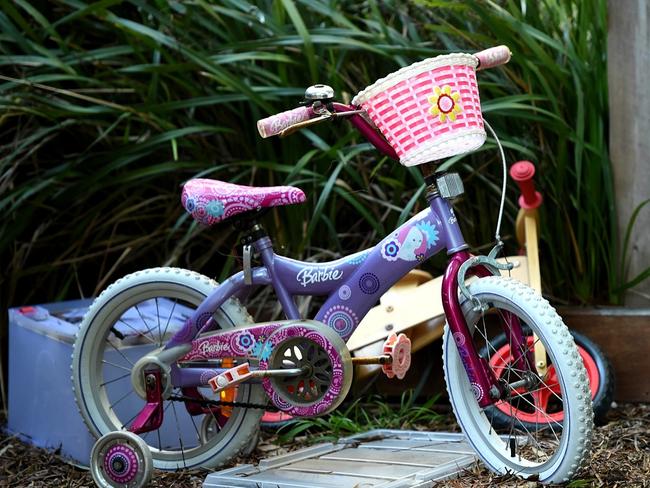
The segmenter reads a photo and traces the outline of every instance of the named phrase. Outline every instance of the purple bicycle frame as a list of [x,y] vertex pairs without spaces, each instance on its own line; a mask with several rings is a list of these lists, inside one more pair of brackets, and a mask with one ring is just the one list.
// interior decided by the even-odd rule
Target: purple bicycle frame
[[[253,246],[260,255],[263,265],[252,270],[252,284],[246,284],[243,271],[232,276],[219,285],[199,306],[193,315],[169,341],[166,348],[189,343],[200,333],[212,329],[214,324],[211,318],[227,299],[245,292],[252,286],[272,285],[288,319],[301,319],[293,297],[297,295],[328,296],[314,318],[332,328],[345,340],[349,338],[365,315],[377,302],[382,295],[402,277],[422,262],[446,248],[451,258],[443,280],[442,293],[443,306],[470,383],[479,386],[473,390],[481,393],[477,400],[482,407],[492,404],[494,400],[487,394],[497,383],[485,361],[478,355],[458,300],[457,273],[459,268],[470,256],[452,208],[446,200],[436,195],[429,199],[429,207],[417,214],[372,248],[335,261],[320,263],[303,262],[274,254],[270,238],[264,237],[254,242]],[[180,368],[172,365],[172,378],[176,386],[204,386],[209,373],[215,371],[199,368]],[[473,269],[478,276],[490,274],[486,269],[478,267]]]

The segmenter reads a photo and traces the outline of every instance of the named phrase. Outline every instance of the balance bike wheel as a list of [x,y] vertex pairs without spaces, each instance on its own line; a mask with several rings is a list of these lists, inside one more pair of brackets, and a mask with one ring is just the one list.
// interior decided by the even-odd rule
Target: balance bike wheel
[[[613,370],[611,364],[600,348],[591,339],[571,329],[570,333],[573,337],[586,370],[591,393],[594,415],[594,423],[601,425],[606,423],[606,415],[610,408],[613,400],[615,389],[615,382]],[[530,414],[526,402],[522,402],[520,408],[507,407],[497,404],[486,409],[486,414],[491,417],[494,424],[505,426],[511,423],[510,415],[514,415],[522,426],[528,429],[540,429],[545,420]],[[485,347],[480,353],[481,357],[486,357],[492,366],[499,371],[503,365],[511,360],[511,354],[504,333],[491,342],[489,356]],[[563,411],[554,404],[552,395],[549,395],[549,400],[546,407],[547,421],[561,422],[563,418]],[[549,367],[549,375],[554,375],[552,363]],[[531,333],[527,329],[524,333]],[[529,341],[533,340],[531,335]]]
[[136,434],[126,431],[117,431],[107,433],[98,439],[92,448],[90,462],[90,470],[94,481],[100,488],[138,488],[145,487],[151,479],[153,470],[153,461],[151,453],[146,443]]

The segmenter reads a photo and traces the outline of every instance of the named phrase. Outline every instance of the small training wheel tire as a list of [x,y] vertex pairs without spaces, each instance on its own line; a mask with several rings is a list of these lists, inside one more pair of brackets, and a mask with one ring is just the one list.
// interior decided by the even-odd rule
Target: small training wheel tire
[[104,435],[97,440],[92,448],[90,460],[90,471],[93,479],[100,488],[141,488],[146,486],[151,479],[153,470],[153,460],[152,455],[145,441],[135,434],[127,431],[114,431]]

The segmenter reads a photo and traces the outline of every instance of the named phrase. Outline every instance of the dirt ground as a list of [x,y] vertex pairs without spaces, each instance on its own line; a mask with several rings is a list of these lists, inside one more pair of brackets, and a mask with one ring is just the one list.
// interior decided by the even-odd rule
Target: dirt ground
[[[589,463],[569,486],[574,487],[592,486],[597,487],[650,487],[650,405],[616,405],[608,415],[609,423],[596,429],[593,444],[593,452]],[[54,453],[28,446],[15,438],[0,434],[0,487],[55,487],[77,488],[94,486],[89,473],[65,463]],[[462,477],[438,485],[452,488],[487,487],[536,487],[539,483],[494,476],[478,464],[464,473]],[[201,487],[206,472],[165,473],[156,471],[150,486],[162,488],[190,488]],[[273,443],[275,436],[271,433],[266,433],[253,457],[260,459],[284,450]]]

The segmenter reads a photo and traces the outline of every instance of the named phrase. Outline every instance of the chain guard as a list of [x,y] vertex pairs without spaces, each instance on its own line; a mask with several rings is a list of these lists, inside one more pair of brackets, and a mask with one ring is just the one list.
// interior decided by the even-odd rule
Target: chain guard
[[296,417],[311,417],[325,414],[333,410],[343,401],[351,386],[353,370],[351,356],[344,340],[332,329],[319,322],[313,321],[301,321],[278,328],[266,341],[271,347],[271,353],[268,359],[260,360],[259,370],[273,370],[285,368],[308,367],[310,373],[295,377],[269,377],[263,379],[262,385],[274,405],[280,410]]

